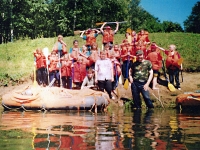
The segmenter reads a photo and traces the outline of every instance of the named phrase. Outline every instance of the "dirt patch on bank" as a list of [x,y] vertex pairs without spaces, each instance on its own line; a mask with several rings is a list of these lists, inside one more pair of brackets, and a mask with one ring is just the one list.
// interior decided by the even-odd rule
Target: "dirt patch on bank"
[[[159,89],[160,99],[163,103],[165,107],[165,108],[170,107],[174,107],[175,105],[175,100],[177,95],[187,92],[195,92],[196,90],[200,90],[200,73],[185,73],[184,71],[183,76],[183,82],[181,82],[181,91],[177,90],[174,92],[170,92],[167,88],[167,87],[159,85]],[[0,87],[0,97],[2,97],[2,95],[6,93],[11,92],[14,90],[18,90],[26,86],[31,85],[33,84],[31,80],[28,81],[22,84],[14,86],[2,87]],[[121,84],[118,88],[119,90],[120,96],[125,98],[132,99],[132,96],[130,86],[126,91]],[[156,96],[157,97],[159,96],[157,90],[151,90],[150,88],[151,97],[154,103],[154,106],[157,107],[161,107],[161,106],[160,102],[154,97]],[[154,96],[152,95],[156,95]]]

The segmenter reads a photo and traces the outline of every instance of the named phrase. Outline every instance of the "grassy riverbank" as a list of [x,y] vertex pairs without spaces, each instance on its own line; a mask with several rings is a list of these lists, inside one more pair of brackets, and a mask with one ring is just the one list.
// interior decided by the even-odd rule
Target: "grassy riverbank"
[[[16,41],[12,43],[2,44],[0,46],[0,86],[13,85],[20,81],[30,77],[33,72],[33,51],[37,48],[41,48],[48,47],[50,52],[53,46],[57,39],[57,37],[53,38],[40,38],[32,40],[28,39],[24,39]],[[170,44],[175,44],[178,50],[184,59],[184,63],[183,63],[185,71],[200,71],[200,59],[198,58],[200,54],[200,43],[198,42],[200,38],[200,34],[184,33],[151,33],[149,36],[150,40],[156,42],[160,46],[167,49]],[[72,43],[75,39],[79,40],[79,46],[85,44],[85,41],[81,39],[77,34],[76,36],[66,37],[64,39],[68,46],[67,45],[68,50],[71,46],[72,48]],[[124,35],[120,34],[115,34],[115,42],[120,44],[125,37]],[[97,39],[98,44],[101,49],[101,41],[102,37],[100,34]]]

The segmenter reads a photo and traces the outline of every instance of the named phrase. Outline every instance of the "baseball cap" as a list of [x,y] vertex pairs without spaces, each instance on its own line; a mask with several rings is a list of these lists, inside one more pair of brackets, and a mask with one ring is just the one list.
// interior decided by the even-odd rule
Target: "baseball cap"
[[144,54],[142,50],[138,50],[136,53],[136,55],[140,55]]

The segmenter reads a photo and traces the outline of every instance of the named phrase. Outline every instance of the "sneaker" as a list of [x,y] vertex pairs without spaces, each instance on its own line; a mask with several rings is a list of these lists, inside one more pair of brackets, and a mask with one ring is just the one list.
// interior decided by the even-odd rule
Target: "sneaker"
[[112,99],[115,100],[115,98],[116,97],[112,96]]

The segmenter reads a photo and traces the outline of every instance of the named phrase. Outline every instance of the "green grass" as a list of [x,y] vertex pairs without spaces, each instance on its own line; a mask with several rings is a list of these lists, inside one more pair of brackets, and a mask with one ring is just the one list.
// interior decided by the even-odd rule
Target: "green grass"
[[[2,44],[0,46],[0,86],[6,86],[11,83],[16,83],[22,78],[26,78],[30,76],[33,72],[33,51],[37,48],[41,48],[48,47],[50,52],[54,44],[57,40],[57,37],[53,38],[40,38],[32,40],[28,39],[23,39],[16,41],[12,43]],[[182,57],[184,58],[183,67],[185,71],[200,71],[200,58],[199,60],[200,52],[200,44],[199,40],[200,38],[200,34],[184,33],[150,33],[149,37],[152,42],[156,42],[158,46],[162,47],[167,49],[170,44],[175,44]],[[77,36],[65,37],[64,36],[64,40],[67,44],[67,50],[71,47],[74,40],[76,39],[79,41],[79,45],[82,46],[86,42],[80,38],[78,34]],[[125,37],[124,34],[115,34],[115,43],[120,44]],[[100,34],[97,38],[97,43],[101,49],[102,36]]]

